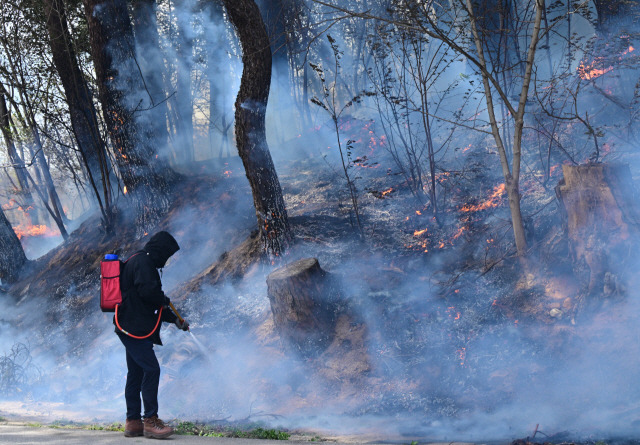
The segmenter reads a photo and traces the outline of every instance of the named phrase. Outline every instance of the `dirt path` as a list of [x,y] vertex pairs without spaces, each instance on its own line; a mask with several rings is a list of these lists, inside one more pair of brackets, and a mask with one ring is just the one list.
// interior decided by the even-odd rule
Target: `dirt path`
[[[18,444],[25,445],[38,444],[59,445],[85,445],[89,444],[96,445],[135,444],[151,444],[156,443],[143,437],[131,438],[125,438],[122,432],[101,431],[77,429],[62,429],[46,427],[32,427],[22,424],[5,424],[0,426],[0,444]],[[283,445],[281,441],[275,441],[251,439],[238,439],[219,437],[205,437],[174,435],[164,441],[173,444],[193,444],[204,445],[208,444],[225,445],[257,445],[276,444]],[[286,444],[309,444],[306,442],[286,441]]]
[[[157,442],[142,437],[134,438],[125,438],[122,432],[101,431],[80,429],[53,428],[45,426],[39,427],[29,426],[23,423],[8,422],[0,425],[0,445],[10,444],[33,445],[38,444],[59,445],[88,445],[145,444],[150,445]],[[222,445],[309,445],[316,442],[296,440],[280,441],[256,439],[231,438],[223,437],[206,437],[175,435],[164,441],[173,444],[192,444],[205,445],[209,444]],[[402,441],[386,441],[382,442],[362,437],[359,442],[350,436],[336,441],[335,438],[325,443],[330,443],[340,445],[389,445],[390,443],[409,444],[412,440]],[[429,445],[475,445],[470,443],[452,442],[445,443],[432,443]]]

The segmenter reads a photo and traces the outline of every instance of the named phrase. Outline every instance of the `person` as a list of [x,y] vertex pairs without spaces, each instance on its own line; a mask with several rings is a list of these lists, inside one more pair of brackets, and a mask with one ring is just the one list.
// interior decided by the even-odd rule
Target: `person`
[[[125,263],[120,275],[120,283],[122,295],[122,304],[118,307],[114,318],[115,330],[126,350],[126,359],[128,371],[125,389],[125,396],[127,409],[124,436],[129,437],[143,436],[150,438],[163,439],[173,434],[173,429],[158,418],[158,391],[160,376],[160,367],[154,351],[154,345],[162,345],[160,334],[161,321],[176,324],[179,329],[188,330],[189,324],[172,312],[169,306],[170,302],[162,290],[159,269],[163,268],[170,257],[179,250],[179,245],[172,235],[164,230],[153,235],[143,248],[130,257]],[[141,394],[144,405],[144,418],[141,417]]]

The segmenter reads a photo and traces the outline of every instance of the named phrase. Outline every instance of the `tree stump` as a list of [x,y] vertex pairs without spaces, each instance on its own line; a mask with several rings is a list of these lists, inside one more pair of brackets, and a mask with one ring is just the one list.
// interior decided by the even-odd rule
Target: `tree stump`
[[267,277],[268,295],[270,301],[275,327],[286,344],[306,356],[316,353],[321,352],[330,344],[334,332],[336,320],[336,296],[328,274],[321,268],[317,259],[313,258],[299,260],[276,270]]
[[[563,178],[556,188],[556,193],[564,211],[566,229],[575,270],[582,278],[589,294],[597,294],[608,296],[614,293],[620,293],[623,287],[619,278],[628,262],[624,261],[634,253],[632,234],[638,231],[640,219],[634,187],[628,165],[618,164],[589,164],[580,166],[563,165]],[[612,283],[616,284],[616,289],[612,289]]]

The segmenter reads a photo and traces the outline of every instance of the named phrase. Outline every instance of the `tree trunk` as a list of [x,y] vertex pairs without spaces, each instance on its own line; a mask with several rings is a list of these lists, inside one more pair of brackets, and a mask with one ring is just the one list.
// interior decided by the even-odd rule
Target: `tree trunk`
[[235,124],[237,148],[243,163],[247,177],[251,186],[259,229],[267,252],[277,255],[283,251],[290,237],[289,222],[281,188],[266,141],[265,117],[271,78],[271,53],[268,36],[258,8],[253,0],[222,0],[228,12],[229,19],[236,29],[243,51],[243,70],[240,88],[235,105]]
[[105,229],[109,233],[113,230],[114,214],[112,207],[111,185],[109,175],[109,163],[105,145],[100,133],[96,112],[88,86],[80,70],[68,27],[63,0],[45,0],[44,4],[50,43],[52,51],[53,60],[63,85],[69,109],[73,132],[78,144],[87,173],[88,180],[94,192],[102,213]]
[[332,291],[330,282],[325,271],[321,269],[317,259],[313,258],[307,258],[292,263],[273,272],[267,277],[268,293],[275,326],[285,344],[306,356],[322,351],[329,345],[335,328],[336,318],[335,302],[331,300]]
[[[525,257],[527,250],[527,244],[521,212],[521,198],[519,192],[519,184],[521,164],[522,135],[524,123],[524,116],[527,97],[531,80],[534,60],[539,39],[542,16],[542,10],[545,6],[543,0],[536,0],[536,14],[530,39],[522,85],[519,96],[517,111],[509,101],[504,90],[500,88],[495,78],[491,76],[489,63],[485,57],[484,43],[478,29],[478,17],[474,12],[472,0],[466,0],[466,6],[470,19],[471,29],[478,57],[477,62],[481,72],[491,129],[498,151],[508,196],[515,242],[518,256]],[[493,84],[513,117],[515,122],[513,141],[513,159],[509,162],[504,142],[501,136],[492,95],[491,84]]]
[[0,209],[0,278],[3,282],[10,283],[14,282],[17,278],[19,272],[27,260],[25,253],[17,236],[13,230],[2,209]]
[[54,220],[62,236],[65,240],[69,237],[64,224],[69,222],[64,212],[64,210],[55,186],[48,162],[44,154],[44,150],[35,118],[33,115],[33,110],[28,110],[30,118],[29,120],[32,134],[34,139],[36,151],[33,155],[36,160],[36,169],[41,172],[44,186],[46,191],[46,195],[40,195],[51,216]]
[[[563,165],[563,178],[556,188],[556,192],[565,216],[565,224],[576,275],[581,278],[589,294],[607,297],[621,291],[625,273],[635,273],[635,262],[631,261],[637,251],[636,235],[640,227],[640,211],[628,165],[587,164],[577,166]],[[618,282],[618,286],[611,285]]]
[[121,177],[135,206],[137,236],[142,236],[155,227],[170,206],[169,183],[175,179],[175,173],[156,154],[157,141],[150,123],[151,115],[144,110],[150,108],[148,95],[138,68],[134,46],[133,34],[125,0],[112,0],[105,2],[98,0],[83,0],[88,24],[92,56],[96,73],[100,101],[113,147],[117,165]]

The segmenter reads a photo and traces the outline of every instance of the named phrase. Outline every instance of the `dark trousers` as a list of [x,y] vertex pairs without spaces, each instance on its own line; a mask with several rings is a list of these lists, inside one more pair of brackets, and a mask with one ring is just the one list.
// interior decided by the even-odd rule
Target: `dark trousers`
[[148,418],[158,414],[158,391],[160,376],[160,367],[154,351],[152,341],[148,339],[134,339],[128,336],[122,334],[118,334],[126,349],[126,358],[128,371],[125,389],[125,396],[127,408],[126,419],[141,419],[141,403],[140,394],[144,405],[144,417]]

